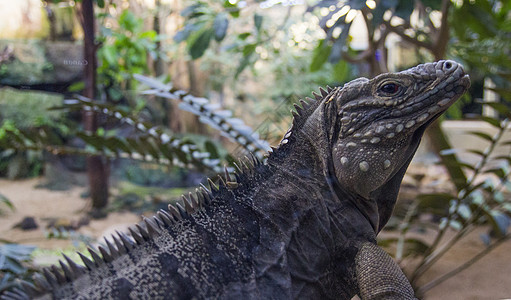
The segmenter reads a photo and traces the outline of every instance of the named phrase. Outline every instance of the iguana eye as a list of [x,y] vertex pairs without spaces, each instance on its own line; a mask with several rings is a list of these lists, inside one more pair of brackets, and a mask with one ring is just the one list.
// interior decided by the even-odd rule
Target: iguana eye
[[388,95],[392,95],[396,94],[399,90],[400,88],[400,86],[394,83],[386,83],[380,87],[380,91]]

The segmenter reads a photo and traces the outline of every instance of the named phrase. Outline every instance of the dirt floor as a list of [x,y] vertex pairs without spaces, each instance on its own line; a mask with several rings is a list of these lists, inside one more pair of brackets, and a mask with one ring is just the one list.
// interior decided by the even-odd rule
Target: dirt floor
[[[0,180],[0,193],[12,201],[16,208],[16,212],[10,212],[0,217],[0,239],[5,239],[13,242],[34,245],[44,249],[67,248],[72,247],[72,242],[68,240],[49,240],[44,237],[46,224],[50,222],[75,226],[82,220],[87,209],[87,201],[79,196],[85,190],[81,188],[74,188],[68,191],[53,191],[35,187],[40,183],[40,179],[30,179],[32,180],[10,181]],[[511,241],[507,241],[495,249],[488,255],[467,269],[432,289],[426,294],[425,299],[511,299]],[[421,283],[426,283],[457,266],[480,251],[485,247],[478,236],[483,231],[476,231],[464,239],[425,275]],[[130,213],[110,213],[106,219],[92,220],[86,225],[80,227],[77,231],[82,234],[96,238],[113,233],[117,230],[126,230],[126,227],[140,220],[140,216]],[[36,230],[24,231],[13,227],[27,216],[33,216],[40,227]],[[424,235],[425,239],[431,238]]]

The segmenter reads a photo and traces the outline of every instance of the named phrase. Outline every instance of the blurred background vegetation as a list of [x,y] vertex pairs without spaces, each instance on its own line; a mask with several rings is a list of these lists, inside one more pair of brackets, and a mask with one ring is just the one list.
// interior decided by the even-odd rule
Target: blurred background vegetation
[[[16,1],[1,0],[0,8],[0,176],[10,179],[44,176],[44,186],[55,189],[65,189],[80,182],[87,182],[88,215],[94,218],[106,217],[109,212],[124,209],[142,213],[162,207],[215,174],[239,158],[251,154],[262,159],[271,144],[275,146],[290,124],[292,105],[322,86],[336,86],[360,76],[371,77],[384,72],[401,70],[419,63],[451,58],[462,63],[472,78],[471,90],[447,112],[444,119],[463,120],[462,133],[479,140],[474,144],[455,144],[469,149],[453,149],[452,142],[456,135],[438,121],[428,130],[425,150],[419,153],[418,162],[436,163],[447,180],[443,185],[430,187],[425,179],[430,169],[415,169],[403,196],[381,242],[404,266],[419,296],[468,267],[508,239],[511,210],[509,172],[511,139],[507,132],[511,94],[511,2],[502,0],[352,0],[280,1],[148,0]],[[488,230],[480,239],[486,246],[480,253],[429,282],[420,281],[423,274],[468,233],[482,226]],[[13,285],[14,276],[27,278],[36,267],[27,262],[33,249],[6,241],[0,249],[0,292]],[[16,207],[15,201],[0,195],[0,207],[5,214]],[[48,238],[70,238],[65,229],[48,234]],[[412,233],[432,231],[432,239],[426,242]],[[86,174],[87,181],[79,180],[76,174]]]

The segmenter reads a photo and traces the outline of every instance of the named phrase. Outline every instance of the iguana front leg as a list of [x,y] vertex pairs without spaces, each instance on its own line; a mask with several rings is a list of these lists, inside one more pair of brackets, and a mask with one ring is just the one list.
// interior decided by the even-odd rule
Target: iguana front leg
[[359,290],[359,295],[363,300],[376,299],[416,299],[414,296],[414,291],[408,280],[400,268],[384,250],[375,244],[368,242],[364,242],[356,256],[355,262],[356,264],[356,273]]

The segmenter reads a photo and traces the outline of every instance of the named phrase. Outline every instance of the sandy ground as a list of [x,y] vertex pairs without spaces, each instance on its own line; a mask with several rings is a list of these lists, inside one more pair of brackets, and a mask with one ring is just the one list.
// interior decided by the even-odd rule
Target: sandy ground
[[[29,179],[31,180],[10,181],[0,180],[0,193],[7,197],[14,205],[16,209],[15,212],[9,212],[5,215],[1,216],[0,229],[0,238],[19,243],[32,244],[45,249],[52,249],[60,247],[66,247],[72,244],[70,240],[52,239],[45,239],[46,225],[49,219],[56,219],[63,223],[72,222],[77,222],[86,215],[87,207],[87,200],[80,197],[80,194],[86,189],[80,188],[74,188],[68,191],[53,191],[42,188],[36,188],[40,181],[39,179]],[[78,232],[95,238],[99,238],[106,234],[115,232],[115,230],[124,230],[130,225],[140,220],[140,217],[131,213],[116,213],[108,214],[108,218],[96,220],[92,219],[88,225],[80,227]],[[34,230],[25,231],[12,227],[21,221],[26,216],[34,217],[40,228]]]
[[[52,191],[45,189],[35,188],[41,179],[30,179],[32,180],[12,181],[0,180],[0,193],[10,199],[16,207],[16,211],[0,217],[0,239],[4,239],[25,244],[31,244],[46,249],[62,248],[71,246],[71,240],[49,240],[44,238],[44,226],[49,218],[59,219],[64,218],[68,221],[77,221],[84,216],[87,209],[87,201],[79,197],[84,188],[74,188],[69,191]],[[467,269],[432,289],[426,294],[425,299],[511,299],[511,241],[507,241],[494,250],[488,255]],[[421,284],[426,283],[457,266],[480,251],[485,247],[479,238],[480,230],[472,233],[463,240],[424,276]],[[91,220],[88,225],[80,227],[79,232],[96,238],[112,233],[116,230],[125,230],[127,226],[139,221],[140,217],[131,213],[110,213],[106,219],[98,220]],[[26,216],[33,216],[40,226],[37,230],[23,231],[12,227]],[[431,238],[425,235],[425,239]]]

